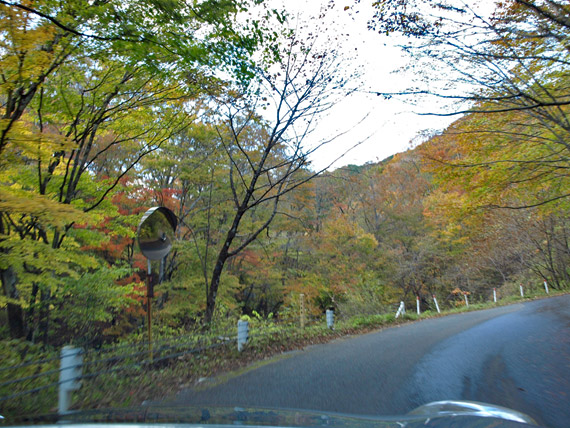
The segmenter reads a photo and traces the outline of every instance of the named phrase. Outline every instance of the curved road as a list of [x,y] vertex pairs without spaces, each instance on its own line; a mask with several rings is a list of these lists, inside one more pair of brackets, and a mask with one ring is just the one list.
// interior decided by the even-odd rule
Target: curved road
[[501,405],[529,414],[542,425],[553,428],[570,427],[570,295],[557,297],[475,312],[460,314],[403,325],[293,352],[223,382],[216,382],[180,392],[172,404],[233,406],[321,410],[353,414],[384,415],[401,415],[426,402],[447,399],[475,400]]

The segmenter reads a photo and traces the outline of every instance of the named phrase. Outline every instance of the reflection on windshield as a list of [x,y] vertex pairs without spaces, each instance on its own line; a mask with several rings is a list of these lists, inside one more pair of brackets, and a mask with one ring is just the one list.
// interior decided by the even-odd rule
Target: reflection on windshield
[[[281,415],[276,423],[330,424],[322,412],[402,418],[415,408],[439,401],[480,401],[526,413],[543,426],[566,426],[570,416],[567,406],[570,351],[567,338],[570,251],[569,100],[568,3],[560,0],[483,2],[451,0],[444,2],[409,0],[372,2],[346,1],[134,1],[0,2],[0,412],[6,425],[46,415],[46,423],[83,411],[118,409],[147,413],[150,407],[214,409],[290,409],[315,412],[314,416]],[[422,117],[428,129],[416,133],[410,114]]]

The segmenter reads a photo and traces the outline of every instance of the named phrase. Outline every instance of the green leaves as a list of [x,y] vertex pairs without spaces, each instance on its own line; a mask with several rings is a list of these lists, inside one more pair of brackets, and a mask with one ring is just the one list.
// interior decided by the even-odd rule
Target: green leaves
[[118,285],[117,280],[127,277],[132,271],[126,267],[115,267],[101,266],[91,272],[85,273],[78,278],[67,277],[64,281],[53,305],[61,305],[65,315],[64,321],[67,327],[73,330],[76,335],[89,339],[96,338],[100,332],[92,327],[97,323],[110,322],[123,310],[136,303],[133,284]]

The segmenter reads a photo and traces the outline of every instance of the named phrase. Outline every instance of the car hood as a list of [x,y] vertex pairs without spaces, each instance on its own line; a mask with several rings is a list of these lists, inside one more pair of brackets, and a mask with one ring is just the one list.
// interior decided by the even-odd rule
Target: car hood
[[399,428],[460,427],[464,428],[521,427],[537,426],[536,422],[525,414],[502,407],[484,403],[465,401],[441,401],[424,405],[402,416],[385,416],[351,415],[327,412],[286,409],[275,409],[177,406],[151,405],[134,408],[79,411],[71,412],[65,415],[46,415],[32,419],[22,419],[18,421],[4,421],[9,424],[20,425],[30,425],[45,424],[61,428],[62,423],[67,427],[98,428],[103,424],[107,427],[138,428],[155,427],[190,427],[207,426],[207,428],[232,427],[243,425],[250,427],[304,427]]

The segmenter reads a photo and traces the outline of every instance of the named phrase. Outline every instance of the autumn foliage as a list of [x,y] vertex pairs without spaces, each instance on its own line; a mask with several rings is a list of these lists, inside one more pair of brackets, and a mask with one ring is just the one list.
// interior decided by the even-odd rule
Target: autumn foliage
[[[234,2],[198,2],[200,11],[161,8],[162,1],[135,2],[116,7],[116,2],[90,3],[74,0],[55,8],[48,2],[24,2],[25,7],[0,3],[0,253],[2,338],[14,337],[55,346],[74,341],[87,345],[143,336],[147,265],[136,244],[136,230],[142,215],[150,206],[168,206],[180,220],[172,250],[166,259],[152,262],[156,335],[173,335],[247,315],[287,322],[297,318],[302,294],[309,314],[316,317],[333,307],[338,316],[385,313],[400,300],[413,307],[419,296],[422,310],[433,309],[432,294],[445,306],[487,300],[493,288],[547,281],[554,290],[570,287],[569,75],[567,46],[560,42],[560,22],[510,1],[499,4],[490,24],[498,38],[481,42],[486,51],[448,57],[437,50],[422,53],[435,60],[454,58],[475,68],[485,65],[494,72],[478,75],[484,84],[462,100],[470,104],[448,129],[435,133],[417,147],[378,163],[350,165],[318,174],[310,168],[310,150],[302,139],[311,133],[298,123],[310,124],[333,103],[327,96],[345,85],[332,49],[313,53],[313,40],[296,40],[278,12],[265,14],[262,21],[236,26]],[[420,20],[406,22],[403,31],[418,37],[435,36],[452,46],[455,35],[428,23],[417,32]],[[274,97],[278,117],[267,120],[268,93]],[[567,12],[567,6],[556,9],[557,2],[539,2],[541,6]],[[143,29],[154,25],[164,30],[153,36]],[[258,56],[269,63],[251,63]],[[396,32],[397,26],[381,27]]]

